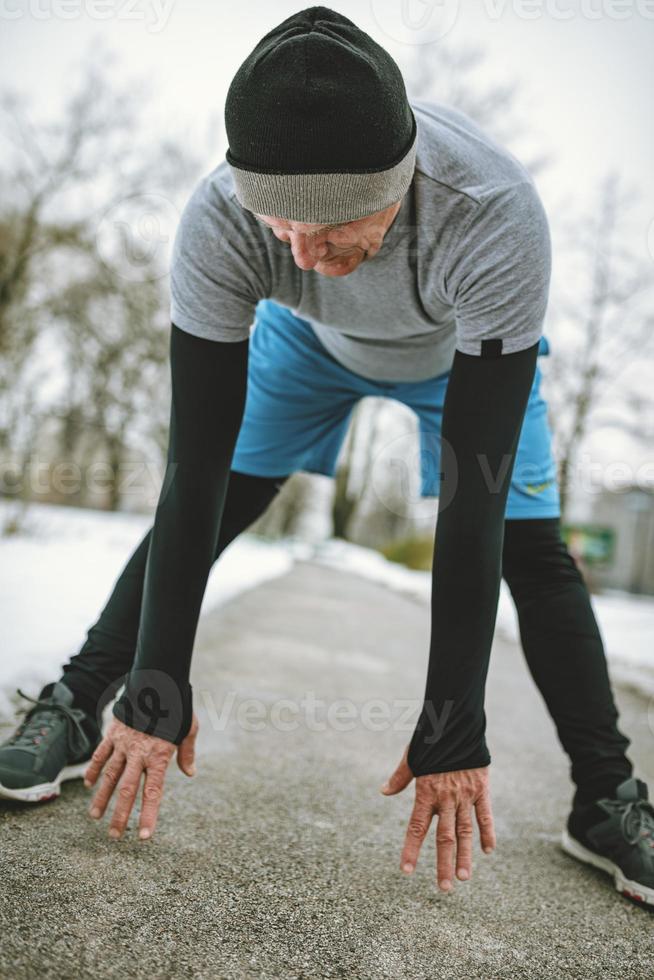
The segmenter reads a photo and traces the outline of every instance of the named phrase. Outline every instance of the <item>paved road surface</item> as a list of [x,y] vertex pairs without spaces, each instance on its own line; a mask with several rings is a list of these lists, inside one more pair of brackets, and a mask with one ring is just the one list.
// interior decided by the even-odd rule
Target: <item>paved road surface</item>
[[[202,620],[192,674],[201,729],[198,774],[193,781],[171,768],[164,808],[154,840],[139,844],[133,830],[117,844],[86,816],[88,793],[79,781],[65,786],[60,800],[34,809],[6,803],[0,810],[1,867],[0,976],[4,978],[305,978],[530,978],[648,978],[654,974],[654,916],[619,896],[601,873],[582,867],[558,849],[558,839],[571,796],[566,761],[518,647],[496,640],[487,697],[498,849],[488,858],[476,847],[474,876],[448,896],[435,891],[433,838],[429,843],[411,880],[397,870],[413,790],[391,800],[377,791],[409,738],[383,717],[384,705],[362,709],[371,698],[383,699],[398,720],[402,700],[422,694],[429,625],[427,605],[376,584],[311,563],[300,563],[286,576],[263,585]],[[654,788],[654,735],[648,725],[647,704],[633,693],[618,690],[623,726],[633,739],[633,759]],[[328,703],[338,724],[320,732]]]

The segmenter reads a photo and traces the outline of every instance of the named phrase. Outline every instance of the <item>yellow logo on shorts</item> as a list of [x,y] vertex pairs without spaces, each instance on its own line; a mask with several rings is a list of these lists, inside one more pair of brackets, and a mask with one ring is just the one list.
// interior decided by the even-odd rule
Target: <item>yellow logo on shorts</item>
[[536,495],[543,492],[546,488],[552,485],[554,481],[552,479],[541,484],[527,484],[526,487],[527,492],[533,495]]

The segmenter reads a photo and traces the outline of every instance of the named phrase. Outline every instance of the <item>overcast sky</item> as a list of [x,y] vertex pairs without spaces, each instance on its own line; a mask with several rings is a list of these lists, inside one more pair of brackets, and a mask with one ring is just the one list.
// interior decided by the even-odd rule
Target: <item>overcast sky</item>
[[[487,80],[518,79],[533,114],[532,124],[557,162],[550,175],[543,179],[543,193],[554,194],[554,185],[584,189],[613,165],[640,188],[644,199],[643,219],[654,217],[654,115],[651,104],[654,87],[654,0],[458,0],[352,0],[330,5],[353,19],[401,61],[419,44],[424,52],[435,51],[442,36],[456,44],[480,43],[487,52]],[[215,0],[0,0],[0,47],[2,82],[32,93],[37,106],[52,112],[69,89],[76,61],[96,36],[118,53],[128,75],[147,75],[156,91],[161,124],[197,126],[198,132],[211,113],[221,116],[227,85],[238,66],[262,34],[302,5],[280,0],[244,0],[236,4]]]
[[[451,44],[479,44],[487,51],[485,81],[519,80],[522,106],[527,106],[536,145],[552,156],[552,165],[536,179],[548,212],[566,195],[581,205],[593,200],[599,180],[611,169],[618,169],[624,181],[641,195],[633,216],[633,248],[654,264],[654,131],[654,0],[458,0],[354,0],[330,3],[374,37],[402,63],[419,44],[423,53],[435,52],[444,37]],[[236,69],[260,37],[303,4],[278,0],[243,0],[236,4],[217,0],[0,0],[0,82],[31,95],[38,115],[52,116],[70,90],[78,61],[96,37],[117,53],[127,76],[148,77],[155,93],[152,120],[155,127],[200,134],[213,116],[220,127],[226,89]]]

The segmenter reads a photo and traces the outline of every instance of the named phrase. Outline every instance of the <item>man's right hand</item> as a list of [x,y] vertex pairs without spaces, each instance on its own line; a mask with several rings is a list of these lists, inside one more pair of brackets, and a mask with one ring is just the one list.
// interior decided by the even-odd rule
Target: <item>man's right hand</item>
[[139,839],[150,838],[154,832],[163,794],[165,775],[170,760],[177,750],[178,767],[188,776],[195,775],[195,746],[199,725],[197,717],[194,712],[191,728],[178,747],[169,741],[135,730],[114,717],[103,739],[94,752],[84,776],[84,786],[92,787],[102,772],[102,780],[99,789],[92,801],[89,813],[95,820],[102,817],[116,788],[118,792],[109,828],[109,836],[115,839],[120,838],[125,830],[138,793],[142,775],[145,774],[142,803],[139,821]]
[[[436,843],[436,875],[439,888],[447,893],[453,888],[455,869],[458,880],[469,880],[472,874],[473,827],[472,812],[474,808],[484,853],[491,853],[496,844],[489,788],[489,767],[483,767],[421,776],[415,780],[415,802],[407,830],[401,858],[401,870],[410,875],[415,868],[421,846],[429,830],[433,816],[437,816]],[[414,778],[407,761],[408,749],[397,768],[380,790],[385,795],[395,795],[407,787]]]

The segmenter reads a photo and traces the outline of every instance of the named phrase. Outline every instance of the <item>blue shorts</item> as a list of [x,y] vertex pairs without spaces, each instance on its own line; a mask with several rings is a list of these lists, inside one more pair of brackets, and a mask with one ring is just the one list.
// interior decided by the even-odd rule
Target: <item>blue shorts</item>
[[[256,323],[250,341],[247,394],[244,416],[232,461],[232,469],[245,474],[261,476],[283,476],[302,471],[333,476],[353,408],[365,396],[392,398],[408,406],[419,417],[420,453],[413,453],[420,497],[436,497],[439,492],[441,420],[449,372],[421,382],[371,381],[349,370],[325,350],[308,323],[272,300],[261,300],[256,307]],[[560,502],[546,404],[540,393],[541,370],[537,368],[522,427],[505,513],[506,519],[560,517]],[[378,458],[386,465],[397,463],[409,440],[393,436]],[[539,356],[550,352],[546,338],[541,338]]]

